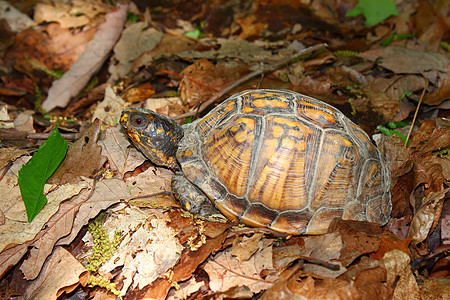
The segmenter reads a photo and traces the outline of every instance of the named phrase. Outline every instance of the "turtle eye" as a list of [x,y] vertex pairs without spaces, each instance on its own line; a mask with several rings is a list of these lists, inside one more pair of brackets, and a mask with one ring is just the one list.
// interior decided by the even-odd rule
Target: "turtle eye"
[[130,119],[130,122],[133,127],[138,129],[142,129],[146,128],[149,122],[149,119],[145,115],[137,113],[137,114],[132,115]]

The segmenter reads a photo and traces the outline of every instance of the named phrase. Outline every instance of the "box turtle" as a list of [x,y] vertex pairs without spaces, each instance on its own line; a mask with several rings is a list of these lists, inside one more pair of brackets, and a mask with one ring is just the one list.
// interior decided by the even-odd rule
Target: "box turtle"
[[230,220],[238,220],[249,226],[266,227],[279,232],[291,234],[325,234],[331,221],[336,218],[376,222],[382,225],[387,223],[391,210],[389,171],[380,153],[363,130],[356,125],[335,108],[321,101],[292,91],[263,89],[246,91],[232,96],[216,107],[201,119],[181,126],[171,120],[152,111],[136,108],[124,109],[120,122],[136,147],[140,149],[147,158],[157,165],[169,167],[177,172],[172,181],[172,191],[184,207],[192,212],[203,215],[211,214],[217,209]]

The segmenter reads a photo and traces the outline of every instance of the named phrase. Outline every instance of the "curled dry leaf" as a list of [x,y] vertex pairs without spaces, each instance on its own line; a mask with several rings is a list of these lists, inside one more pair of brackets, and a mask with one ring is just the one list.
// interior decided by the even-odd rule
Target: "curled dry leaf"
[[387,271],[387,285],[394,288],[392,299],[394,300],[407,299],[417,300],[421,299],[420,296],[419,288],[414,276],[411,271],[410,264],[410,257],[405,253],[399,250],[393,250],[393,251],[386,253],[381,261],[385,267]]
[[442,207],[444,201],[444,197],[446,192],[450,191],[450,187],[440,192],[434,193],[432,192],[424,199],[423,204],[414,216],[410,226],[408,234],[408,238],[414,239],[414,242],[417,243],[424,241],[427,237],[430,231],[433,227],[433,224],[437,224],[440,218]]

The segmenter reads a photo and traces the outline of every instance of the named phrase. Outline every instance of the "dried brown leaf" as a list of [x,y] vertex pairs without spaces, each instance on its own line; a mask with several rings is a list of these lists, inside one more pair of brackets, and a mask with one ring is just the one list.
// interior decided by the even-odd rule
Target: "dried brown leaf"
[[61,70],[66,71],[68,67],[76,61],[85,48],[85,46],[93,37],[95,33],[95,28],[88,28],[85,30],[79,31],[74,35],[74,30],[61,28],[60,24],[52,23],[45,26],[34,26],[22,31],[14,37],[14,45],[10,48],[6,55],[6,61],[16,61],[16,67],[27,70],[26,73],[36,80],[43,80],[37,77],[41,73],[33,71],[30,63],[24,58],[26,58],[38,64],[45,66],[50,70]]
[[109,162],[110,168],[113,172],[117,172],[121,178],[127,172],[132,171],[142,164],[146,159],[143,154],[134,147],[130,147],[130,143],[124,134],[120,132],[118,127],[108,127],[105,133],[104,138],[98,142],[102,147],[101,154],[107,157]]
[[53,253],[45,264],[39,277],[30,283],[24,295],[25,299],[46,299],[50,300],[55,299],[64,293],[68,293],[74,290],[78,285],[82,276],[87,276],[87,271],[82,264],[75,259],[68,251],[61,247],[56,247]]
[[144,52],[153,50],[160,42],[163,34],[155,28],[148,26],[147,22],[136,22],[131,24],[130,24],[124,29],[118,42],[114,47],[114,54],[117,61],[115,64],[110,64],[109,71],[111,75],[109,79],[109,83],[126,76],[130,71],[134,63]]
[[411,238],[400,239],[387,232],[381,237],[381,243],[379,248],[377,252],[370,255],[371,258],[378,260],[380,260],[384,257],[385,253],[389,252],[393,250],[398,250],[402,251],[407,254],[409,254],[409,250],[408,248],[412,240]]
[[393,250],[393,251],[386,253],[381,261],[384,265],[387,271],[387,285],[394,288],[392,299],[394,300],[401,299],[420,299],[420,293],[418,285],[412,273],[410,265],[410,257],[405,253],[399,250]]
[[[22,264],[20,268],[24,276],[28,280],[34,280],[38,275],[47,257],[52,253],[54,246],[59,239],[66,236],[71,233],[74,219],[81,203],[86,200],[90,192],[87,188],[82,190],[79,194],[60,204],[59,210],[49,220],[39,234],[39,238],[30,246],[32,246],[27,257]],[[88,180],[89,181],[82,181],[86,187],[92,188],[92,181]]]
[[47,182],[57,184],[74,183],[80,181],[80,176],[91,177],[102,167],[106,160],[106,157],[101,155],[102,147],[97,144],[98,137],[100,132],[100,120],[96,119],[85,131],[80,138],[71,145],[68,150],[65,158],[57,170]]
[[22,149],[15,147],[10,147],[8,148],[1,148],[0,151],[0,170],[2,170],[10,161],[14,161],[15,160],[19,157],[23,155],[27,154],[30,152],[28,150]]
[[289,300],[294,299],[360,299],[361,295],[354,285],[354,282],[350,282],[345,280],[330,278],[326,278],[319,280],[315,280],[311,277],[306,277],[298,274],[293,276],[289,276],[280,280],[271,288],[266,291],[261,298],[262,300],[273,299]]
[[102,210],[108,208],[108,207],[121,201],[121,199],[129,197],[130,193],[128,187],[122,180],[114,179],[104,179],[96,184],[94,192],[89,199],[81,204],[73,222],[73,226],[70,235],[60,239],[56,245],[68,245],[75,239],[82,227],[86,225],[90,219],[94,217]]
[[330,225],[329,232],[339,232],[342,238],[343,246],[339,258],[345,268],[357,258],[364,254],[374,252],[378,250],[380,246],[382,231],[379,224],[367,222],[361,222],[350,220],[345,220],[335,219]]
[[425,280],[420,291],[421,297],[422,300],[439,300],[450,299],[450,278],[434,278]]
[[[304,237],[305,246],[301,254],[305,256],[309,256],[326,262],[330,262],[332,260],[338,260],[340,256],[344,246],[342,237],[340,233],[335,232],[322,235],[314,236],[308,236]],[[336,271],[335,270],[331,270],[315,263],[311,263],[305,262],[304,271],[320,275],[321,276],[334,278],[340,275],[347,270],[343,267]]]
[[104,98],[96,107],[92,117],[92,123],[96,119],[100,119],[102,122],[102,129],[109,127],[116,126],[121,115],[122,111],[127,105],[123,99],[115,93],[111,86],[106,86]]
[[432,192],[427,195],[423,200],[422,205],[412,219],[408,234],[408,238],[413,238],[415,243],[424,241],[427,237],[431,230],[436,225],[440,218],[441,213],[445,195],[446,192],[450,191],[450,187],[444,190],[436,193]]
[[428,71],[437,71],[446,74],[447,72],[448,60],[443,54],[431,52],[426,52],[395,46],[386,47],[368,50],[358,55],[358,56],[369,60],[373,62],[376,62],[381,66],[398,74],[422,74],[426,76]]
[[[101,266],[98,272],[104,276],[109,273],[118,268],[122,268],[122,271],[117,279],[123,284],[120,295],[124,296],[129,287],[141,289],[150,284],[159,276],[174,266],[181,254],[183,247],[175,236],[176,232],[171,228],[166,225],[170,218],[161,212],[154,210],[149,213],[138,208],[134,207],[119,207],[113,210],[116,212],[110,215],[103,225],[108,236],[114,236],[115,231],[120,231],[122,234],[120,244],[112,257]],[[91,234],[87,234],[90,242],[88,246],[93,246]]]
[[267,239],[259,240],[259,246],[260,250],[255,253],[248,261],[240,261],[235,257],[232,256],[231,249],[227,248],[214,256],[213,260],[207,261],[203,268],[207,272],[210,279],[209,285],[211,290],[215,292],[219,291],[223,292],[235,286],[248,286],[253,293],[257,293],[271,286],[273,281],[278,277],[273,273],[265,278],[261,278],[262,270],[274,270],[272,256],[272,241]]
[[244,237],[237,237],[233,242],[232,251],[232,255],[237,257],[238,261],[247,261],[256,251],[260,250],[260,241],[263,237],[263,233],[256,233],[250,237],[242,236]]

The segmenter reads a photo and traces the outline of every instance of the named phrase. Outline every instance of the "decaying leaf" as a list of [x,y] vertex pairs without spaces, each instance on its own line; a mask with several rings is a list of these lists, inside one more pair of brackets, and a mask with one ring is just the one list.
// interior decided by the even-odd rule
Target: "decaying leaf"
[[81,204],[78,213],[77,213],[73,222],[73,228],[69,236],[59,239],[57,245],[67,245],[73,241],[83,226],[85,226],[91,218],[95,217],[100,211],[107,208],[116,203],[119,203],[121,199],[129,197],[130,193],[128,188],[122,180],[114,179],[104,179],[96,184],[95,189],[89,199]]
[[186,248],[181,255],[180,259],[173,269],[173,272],[157,279],[146,291],[145,288],[143,298],[156,299],[164,299],[168,292],[174,282],[184,281],[190,278],[199,265],[212,253],[220,249],[227,234],[223,234],[213,239],[207,239],[205,243],[200,248],[195,251],[191,251],[190,249]]
[[257,251],[260,250],[260,243],[259,243],[263,236],[263,234],[261,233],[256,233],[249,237],[249,238],[244,236],[242,239],[238,237],[233,242],[232,253],[231,253],[234,257],[235,255],[240,262],[249,260],[252,255]]
[[183,247],[175,237],[176,233],[166,224],[169,220],[166,215],[155,210],[150,214],[146,213],[135,207],[130,207],[120,211],[116,211],[113,215],[109,216],[103,226],[110,237],[113,237],[116,230],[122,232],[121,242],[113,256],[99,268],[99,273],[104,275],[119,267],[123,268],[118,280],[123,282],[122,292],[121,295],[125,295],[128,289],[140,289],[150,284],[159,276],[167,271],[174,266],[181,254]]

